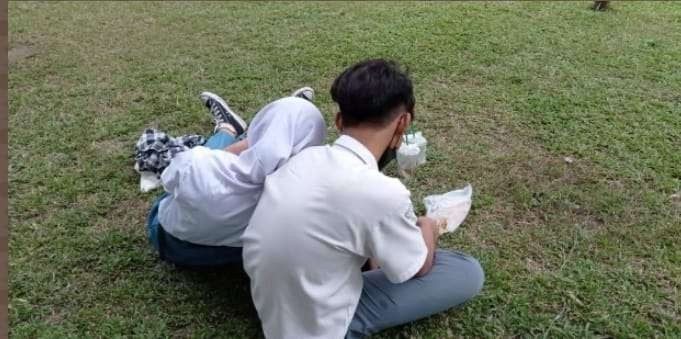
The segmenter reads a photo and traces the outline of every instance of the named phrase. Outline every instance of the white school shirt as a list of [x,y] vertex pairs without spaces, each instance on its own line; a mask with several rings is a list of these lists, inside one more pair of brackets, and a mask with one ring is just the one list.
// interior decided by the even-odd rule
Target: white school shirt
[[423,265],[427,256],[427,248],[414,214],[409,192],[399,180],[383,175],[377,168],[376,160],[367,148],[350,136],[341,136],[333,145],[311,147],[303,151],[266,179],[263,193],[242,239],[244,267],[251,280],[252,297],[261,321],[266,338],[340,338],[344,337],[355,312],[363,286],[361,267],[369,257],[376,258],[389,280],[394,283],[401,283],[413,277]]
[[227,164],[234,164],[238,162],[238,157],[232,153],[200,146],[177,154],[173,159],[170,166],[163,172],[161,178],[165,189],[169,194],[159,205],[159,220],[164,230],[179,239],[200,245],[241,247],[240,238],[257,203],[261,190],[261,186],[251,184],[239,179],[237,175]]

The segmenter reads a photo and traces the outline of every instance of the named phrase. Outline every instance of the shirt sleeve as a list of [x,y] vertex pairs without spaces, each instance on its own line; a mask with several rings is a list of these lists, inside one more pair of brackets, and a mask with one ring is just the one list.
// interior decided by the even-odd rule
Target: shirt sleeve
[[218,150],[209,149],[202,146],[198,146],[180,153],[175,156],[168,167],[161,173],[161,180],[165,191],[169,193],[177,200],[199,204],[209,198],[216,191],[223,187],[221,179],[222,166],[223,167],[230,162],[230,153]]
[[372,228],[368,237],[368,247],[371,257],[375,258],[389,280],[393,283],[400,283],[410,279],[420,270],[427,258],[428,250],[420,229],[416,224],[417,219],[410,200],[408,203],[404,203],[400,209],[385,218],[376,227]]
[[189,159],[186,156],[185,151],[177,155],[163,171],[160,176],[163,187],[166,192],[173,194],[179,183],[181,176],[182,169],[186,167]]

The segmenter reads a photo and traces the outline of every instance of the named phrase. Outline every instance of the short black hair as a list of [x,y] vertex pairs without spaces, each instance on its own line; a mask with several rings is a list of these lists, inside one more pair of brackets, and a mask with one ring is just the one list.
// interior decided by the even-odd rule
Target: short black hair
[[414,119],[414,109],[415,101],[412,82],[407,73],[402,71],[398,63],[394,61],[381,59],[371,59],[356,64],[343,71],[333,82],[330,92],[332,98],[339,106],[341,116],[345,125],[354,126],[364,123],[381,126],[387,125],[398,112],[394,111],[403,104]]

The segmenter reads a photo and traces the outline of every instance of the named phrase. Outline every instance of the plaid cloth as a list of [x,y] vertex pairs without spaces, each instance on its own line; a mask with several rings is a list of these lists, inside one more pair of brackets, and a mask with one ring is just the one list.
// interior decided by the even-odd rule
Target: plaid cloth
[[206,140],[202,135],[185,135],[180,137],[174,138],[159,130],[148,128],[141,135],[135,146],[135,158],[137,170],[141,172],[145,171],[149,171],[159,175],[167,167],[174,156],[178,153],[199,145],[205,144]]

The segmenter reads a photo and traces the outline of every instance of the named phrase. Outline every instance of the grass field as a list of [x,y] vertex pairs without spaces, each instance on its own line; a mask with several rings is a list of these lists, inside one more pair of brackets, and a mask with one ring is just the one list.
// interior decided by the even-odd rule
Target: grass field
[[160,262],[147,243],[144,226],[147,209],[159,192],[140,194],[132,157],[134,143],[144,127],[156,126],[174,135],[211,132],[211,123],[196,94],[205,89],[224,95],[233,107],[250,118],[260,106],[305,84],[315,87],[329,126],[335,109],[328,93],[332,79],[346,66],[369,57],[393,57],[408,67],[414,79],[417,102],[417,126],[429,140],[429,160],[407,184],[420,211],[423,196],[471,183],[475,191],[472,213],[458,232],[441,238],[440,247],[460,249],[479,257],[487,273],[483,293],[465,307],[382,333],[377,337],[681,337],[681,4],[670,2],[613,2],[611,12],[588,11],[588,2],[532,3],[168,3],[10,2],[9,7],[10,56],[9,101],[10,324],[12,337],[261,337],[246,278],[239,270],[188,271]]

